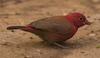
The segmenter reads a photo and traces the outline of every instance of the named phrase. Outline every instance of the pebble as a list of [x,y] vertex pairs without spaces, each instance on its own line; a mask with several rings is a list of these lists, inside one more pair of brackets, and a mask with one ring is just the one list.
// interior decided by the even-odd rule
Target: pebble
[[86,52],[82,51],[81,53],[85,55],[86,57],[88,54]]
[[11,32],[16,32],[13,30],[11,30]]
[[63,15],[68,15],[65,13],[63,13]]
[[96,48],[100,48],[100,45],[99,45],[97,46],[96,47]]
[[38,52],[41,52],[41,50],[39,49],[35,50]]
[[30,56],[24,56],[24,58],[30,58]]
[[9,46],[12,44],[9,42],[4,42],[6,43],[3,43],[0,45]]
[[90,37],[95,37],[97,35],[94,33],[89,34]]
[[40,49],[37,49],[36,52],[40,54],[43,54]]
[[15,4],[18,4],[24,2],[21,0],[15,0]]
[[91,0],[95,3],[96,3],[100,2],[100,0]]
[[83,50],[81,53],[85,53]]
[[30,39],[35,39],[32,37],[30,37]]
[[20,13],[15,13],[15,15],[20,15]]

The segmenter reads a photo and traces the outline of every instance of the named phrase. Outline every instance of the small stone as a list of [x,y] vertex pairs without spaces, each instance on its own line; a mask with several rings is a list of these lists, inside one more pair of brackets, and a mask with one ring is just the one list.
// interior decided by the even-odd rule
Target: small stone
[[37,53],[43,54],[40,49],[35,50],[37,51]]
[[63,13],[63,15],[68,15],[65,13]]
[[11,32],[16,32],[13,30],[11,30]]
[[85,54],[85,56],[89,55],[90,54]]
[[16,48],[20,48],[20,46],[18,45],[16,45]]
[[29,58],[25,56],[24,56],[24,58]]
[[92,33],[94,33],[93,29],[91,32]]
[[27,58],[25,55],[24,58]]
[[15,4],[18,4],[24,2],[21,0],[15,0]]
[[9,42],[4,42],[6,43],[2,43],[1,45],[8,46],[12,43]]
[[100,48],[100,45],[99,45],[97,46],[96,47],[96,48]]
[[30,39],[33,39],[33,37],[30,37]]
[[94,33],[89,34],[90,37],[95,37],[97,35]]
[[95,3],[96,3],[100,2],[100,0],[91,0]]
[[38,52],[41,52],[41,50],[39,49],[35,50]]
[[90,21],[89,19],[89,22],[94,23],[95,21],[95,19],[91,19]]
[[85,53],[83,50],[81,53]]
[[30,56],[24,56],[24,58],[30,58]]
[[15,13],[15,15],[20,15],[20,13]]
[[87,16],[87,18],[90,18],[90,16]]

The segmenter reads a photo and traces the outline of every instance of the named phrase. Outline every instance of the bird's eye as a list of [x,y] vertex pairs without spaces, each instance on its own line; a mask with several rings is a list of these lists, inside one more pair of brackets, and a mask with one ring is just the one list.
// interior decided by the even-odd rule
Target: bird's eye
[[80,20],[83,21],[85,20],[81,17]]

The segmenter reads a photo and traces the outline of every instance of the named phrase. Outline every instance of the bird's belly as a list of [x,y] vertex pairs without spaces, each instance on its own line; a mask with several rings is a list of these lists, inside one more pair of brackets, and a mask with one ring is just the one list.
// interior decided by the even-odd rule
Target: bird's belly
[[63,35],[62,34],[50,33],[46,33],[48,34],[43,34],[41,37],[40,35],[41,39],[42,39],[46,41],[56,42],[63,41],[70,39],[74,34],[73,32],[73,34],[71,33]]
[[[47,41],[51,41],[52,43],[52,41],[56,42],[63,41],[70,39],[72,37],[74,37],[72,36],[76,33],[77,29],[76,28],[72,28],[74,29],[70,29],[68,32],[67,30],[62,33],[54,32],[40,32],[41,35],[38,36],[42,37],[40,38]],[[64,32],[65,32],[65,33],[64,34]]]

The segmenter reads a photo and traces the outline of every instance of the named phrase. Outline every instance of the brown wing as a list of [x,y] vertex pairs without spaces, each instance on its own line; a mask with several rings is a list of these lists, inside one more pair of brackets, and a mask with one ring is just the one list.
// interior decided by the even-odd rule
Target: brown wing
[[36,28],[46,31],[60,34],[70,34],[72,31],[72,27],[69,23],[64,16],[53,16],[55,17],[50,17],[39,20],[31,23],[30,25],[31,25]]

